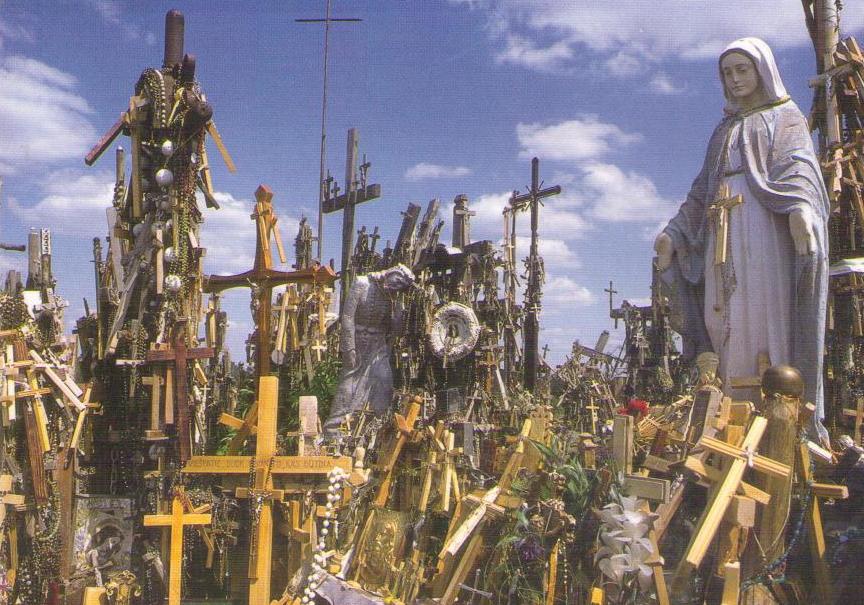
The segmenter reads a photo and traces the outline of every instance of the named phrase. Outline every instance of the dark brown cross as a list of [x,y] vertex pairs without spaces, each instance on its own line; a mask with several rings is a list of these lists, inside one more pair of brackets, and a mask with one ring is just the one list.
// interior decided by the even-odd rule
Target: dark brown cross
[[146,358],[148,362],[155,363],[174,364],[174,380],[176,416],[176,428],[180,462],[185,463],[191,456],[190,415],[188,393],[188,364],[190,360],[210,358],[215,355],[214,349],[210,347],[189,349],[186,343],[186,333],[185,320],[181,320],[176,324],[173,345],[173,349],[160,350],[156,349],[148,351]]
[[270,247],[270,236],[274,235],[281,261],[285,261],[276,225],[278,219],[273,211],[272,202],[273,192],[268,186],[261,184],[256,191],[256,207],[252,217],[257,227],[255,264],[252,269],[240,274],[228,276],[205,276],[202,290],[206,293],[217,293],[231,288],[246,287],[254,289],[257,303],[256,323],[257,327],[256,350],[256,372],[258,377],[264,376],[270,373],[271,363],[271,349],[272,291],[274,287],[287,284],[332,284],[337,277],[329,266],[317,264],[297,271],[287,272],[273,269],[272,253]]

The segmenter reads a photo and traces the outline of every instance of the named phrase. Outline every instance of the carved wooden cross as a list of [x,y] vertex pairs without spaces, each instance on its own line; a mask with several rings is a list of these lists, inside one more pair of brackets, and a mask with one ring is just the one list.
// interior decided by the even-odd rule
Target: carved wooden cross
[[212,518],[211,514],[197,513],[184,513],[184,507],[180,494],[175,494],[172,502],[171,514],[145,515],[143,519],[145,527],[171,527],[171,549],[170,553],[168,605],[181,605],[181,591],[183,548],[183,530],[186,525],[210,525]]
[[257,499],[253,506],[261,505],[257,513],[258,521],[250,555],[249,584],[249,603],[270,603],[270,586],[272,551],[273,502],[283,498],[284,490],[274,488],[273,478],[280,475],[305,476],[316,476],[324,480],[332,469],[339,467],[346,472],[351,472],[353,462],[347,457],[311,456],[276,456],[276,440],[278,412],[278,378],[271,376],[259,377],[257,413],[257,435],[255,456],[193,456],[185,466],[182,472],[192,474],[249,475],[251,466],[254,479],[254,488],[238,488],[234,494],[238,497],[251,497]]
[[[171,364],[175,380],[175,386],[174,400],[176,404],[176,428],[179,456],[181,463],[188,461],[192,455],[190,428],[190,407],[188,395],[188,361],[213,357],[214,351],[211,347],[187,349],[185,320],[178,322],[175,328],[174,345],[173,349],[159,350],[151,350],[147,352],[146,360],[152,363]],[[166,417],[168,416],[167,409],[167,399],[166,395]],[[166,381],[166,391],[168,386]]]
[[256,254],[253,268],[243,273],[230,276],[208,276],[204,278],[202,290],[206,293],[216,293],[229,289],[240,287],[254,288],[257,304],[256,320],[257,334],[255,345],[256,373],[258,377],[270,374],[271,360],[272,289],[277,286],[288,284],[332,284],[337,277],[328,265],[316,265],[309,268],[291,272],[278,271],[272,268],[273,264],[269,238],[274,235],[281,262],[286,262],[276,224],[277,220],[272,205],[273,192],[265,185],[260,185],[256,191],[256,207],[252,217],[256,222]]
[[723,183],[719,189],[714,203],[708,207],[708,214],[713,220],[715,238],[714,261],[715,273],[717,277],[717,289],[715,295],[715,307],[719,307],[722,296],[722,268],[727,261],[728,239],[731,209],[744,202],[741,194],[732,196],[728,184]]

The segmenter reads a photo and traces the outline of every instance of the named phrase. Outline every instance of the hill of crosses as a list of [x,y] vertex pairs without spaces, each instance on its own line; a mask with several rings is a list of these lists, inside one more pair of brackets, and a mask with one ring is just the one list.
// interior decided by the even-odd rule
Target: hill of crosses
[[[389,227],[355,224],[355,207],[385,196],[387,183],[376,183],[355,127],[348,131],[343,182],[321,170],[318,226],[303,217],[294,235],[278,219],[286,196],[257,174],[246,221],[231,228],[255,234],[254,262],[238,274],[206,273],[204,223],[222,211],[210,166],[236,168],[195,65],[218,65],[222,58],[189,53],[183,13],[166,13],[162,63],[129,76],[129,101],[120,114],[94,118],[108,128],[83,161],[117,168],[114,192],[104,200],[105,224],[92,224],[92,257],[74,259],[89,290],[83,316],[71,319],[51,259],[64,255],[47,228],[5,232],[0,254],[21,259],[27,271],[8,271],[0,297],[0,604],[47,605],[374,605],[826,604],[860,602],[864,538],[864,261],[864,53],[854,37],[843,36],[834,2],[803,0],[803,21],[816,49],[812,110],[804,116],[786,95],[771,49],[755,37],[732,42],[718,63],[729,105],[689,196],[658,237],[650,267],[650,297],[616,306],[614,284],[609,283],[609,326],[590,347],[576,341],[560,365],[551,363],[541,342],[543,212],[567,186],[543,183],[540,158],[528,159],[503,210],[501,239],[472,241],[470,198],[402,205]],[[250,298],[246,351],[229,351],[224,293],[234,288]],[[343,220],[340,263],[320,258],[323,216]]]

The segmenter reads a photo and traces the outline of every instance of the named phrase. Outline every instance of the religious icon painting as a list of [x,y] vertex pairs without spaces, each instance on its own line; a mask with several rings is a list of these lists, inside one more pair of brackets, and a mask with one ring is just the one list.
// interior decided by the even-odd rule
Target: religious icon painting
[[120,498],[109,496],[85,495],[78,498],[74,522],[74,548],[75,574],[96,574],[100,577],[103,572],[118,570],[129,569],[131,564],[131,551],[133,540],[132,509],[132,500],[128,498]]

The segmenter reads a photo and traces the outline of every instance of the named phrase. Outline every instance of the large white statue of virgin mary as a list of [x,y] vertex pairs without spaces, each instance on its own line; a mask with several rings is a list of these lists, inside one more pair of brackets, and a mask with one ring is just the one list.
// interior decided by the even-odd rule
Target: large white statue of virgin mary
[[758,376],[758,354],[767,353],[771,365],[786,364],[799,368],[806,383],[805,397],[823,414],[822,364],[827,298],[828,275],[827,226],[829,203],[806,119],[787,94],[769,46],[758,38],[744,38],[729,45],[719,57],[719,71],[727,102],[724,117],[711,136],[703,166],[682,206],[654,243],[665,281],[670,282],[684,322],[680,327],[686,356],[712,350],[720,357],[719,375],[728,394],[744,399],[753,395],[729,389],[731,379]]

